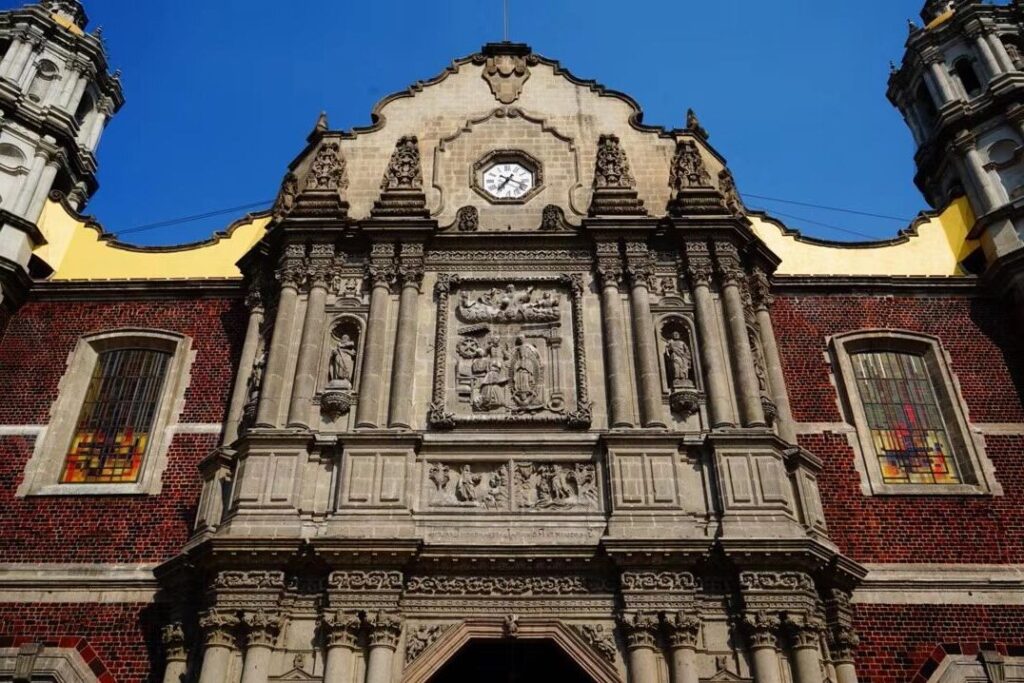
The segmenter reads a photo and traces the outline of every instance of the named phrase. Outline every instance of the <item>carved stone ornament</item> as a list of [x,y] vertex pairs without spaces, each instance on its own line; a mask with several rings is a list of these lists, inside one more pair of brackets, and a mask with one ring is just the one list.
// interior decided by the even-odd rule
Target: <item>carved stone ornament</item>
[[818,648],[822,635],[825,630],[825,623],[819,619],[811,617],[788,616],[784,625],[790,637],[792,646],[796,648]]
[[766,422],[769,426],[773,426],[778,415],[778,409],[774,402],[767,396],[761,396],[761,402],[762,410],[764,414]]
[[336,419],[341,416],[349,413],[355,401],[355,397],[351,392],[342,390],[328,390],[324,391],[320,398],[320,404],[321,412],[330,419]]
[[504,618],[503,625],[503,632],[507,638],[514,638],[518,637],[519,631],[518,616],[514,614],[509,614]]
[[[536,423],[567,422],[579,427],[589,416],[590,405],[582,333],[582,278],[566,275],[559,277],[538,276],[504,284],[491,279],[450,276],[440,279],[437,287],[438,311],[435,338],[435,371],[431,415],[432,424],[437,427],[461,423]],[[567,341],[562,333],[565,308],[570,308],[573,337]],[[563,376],[574,355],[576,362],[575,378]],[[456,336],[449,337],[450,328],[455,327]],[[571,293],[567,307],[565,289]],[[573,392],[576,406],[572,407]]]
[[394,217],[425,218],[430,217],[426,205],[426,198],[422,188],[422,176],[420,154],[417,137],[413,136],[404,136],[399,139],[383,177],[381,185],[381,196],[375,203],[371,211],[372,217]]
[[626,591],[677,591],[691,592],[696,590],[696,581],[692,573],[686,572],[648,572],[626,571],[621,574],[622,589]]
[[396,649],[402,631],[402,618],[397,614],[383,610],[379,610],[371,616],[366,617],[366,625],[368,629],[369,643],[370,647],[384,647],[392,650]]
[[328,586],[332,589],[351,591],[400,591],[403,586],[403,577],[402,572],[396,570],[392,571],[386,570],[352,570],[348,571],[336,571],[331,573],[328,578]]
[[173,622],[162,627],[161,634],[161,640],[168,660],[184,660],[187,656],[185,642],[185,635],[181,622]]
[[410,577],[407,588],[407,594],[414,595],[495,596],[501,597],[551,595],[581,595],[612,592],[613,588],[603,577],[591,576],[565,575],[500,576],[446,575],[424,575]]
[[616,645],[613,630],[603,625],[581,624],[574,624],[570,627],[603,659],[611,664],[615,663],[618,649]]
[[734,215],[740,215],[744,214],[744,206],[735,183],[734,177],[728,169],[724,169],[718,174],[719,186],[719,190],[724,198],[726,208]]
[[503,104],[508,105],[514,103],[521,94],[523,86],[530,76],[530,72],[525,55],[502,54],[494,54],[485,58],[482,76],[489,86],[494,97]]
[[712,179],[705,165],[698,146],[693,140],[679,140],[670,168],[670,185],[674,193],[667,207],[671,216],[699,215],[723,215],[728,213],[723,196],[712,184]]
[[273,215],[277,218],[281,218],[289,214],[294,207],[299,188],[298,179],[294,173],[289,172],[284,176],[278,196],[273,209]]
[[636,191],[636,182],[631,172],[628,160],[617,135],[601,135],[598,142],[597,153],[595,165],[594,190],[589,211],[589,216],[618,216],[627,215],[634,216],[647,215],[646,210]]
[[239,622],[237,616],[215,608],[211,608],[199,616],[199,625],[202,632],[205,644],[209,646],[233,647],[235,643],[234,629],[238,626]]
[[285,585],[284,580],[284,572],[280,571],[224,571],[219,573],[214,581],[214,588],[241,589],[251,590],[256,589],[283,589]]
[[475,232],[479,230],[479,212],[477,208],[472,206],[466,206],[459,209],[456,216],[456,224],[458,232]]
[[770,615],[765,611],[761,610],[753,614],[746,614],[743,621],[751,647],[755,648],[772,647],[777,647],[777,632],[781,623],[778,615]]
[[696,648],[702,622],[698,616],[681,611],[663,615],[664,625],[668,640],[670,648]]
[[702,397],[701,393],[695,390],[674,390],[669,396],[669,404],[672,411],[684,419],[699,412]]
[[261,608],[253,611],[243,613],[242,620],[246,636],[246,647],[260,646],[273,647],[283,624],[283,618],[279,613],[266,611]]
[[564,212],[561,207],[554,205],[546,205],[542,212],[542,218],[539,231],[558,231],[563,229],[566,225]]
[[813,579],[809,575],[799,572],[741,572],[739,579],[740,587],[745,591],[784,591],[789,592],[814,591],[815,587]]
[[705,140],[706,140],[710,137],[706,129],[701,125],[697,116],[692,108],[687,110],[686,121],[686,129],[693,134]]
[[656,614],[652,612],[634,611],[620,613],[619,624],[625,638],[627,648],[631,650],[639,648],[658,648],[658,634],[661,626]]
[[265,348],[260,350],[255,359],[254,363],[247,381],[247,397],[243,412],[242,424],[247,427],[253,424],[255,419],[267,361],[267,352]]
[[324,614],[322,620],[323,628],[328,647],[342,646],[354,649],[359,645],[359,638],[364,626],[363,621],[358,612],[351,610],[339,610],[332,613]]
[[405,663],[407,667],[446,632],[452,628],[453,624],[431,624],[429,625],[421,625],[412,630],[407,632],[405,648]]
[[331,329],[331,340],[332,346],[328,362],[327,384],[320,398],[321,410],[325,416],[334,419],[349,412],[354,402],[353,385],[359,336],[361,331],[359,325],[352,319],[342,318]]
[[317,152],[306,176],[306,191],[332,191],[337,192],[347,187],[346,166],[337,142],[330,141],[322,144]]
[[860,643],[859,637],[852,627],[846,626],[838,626],[833,630],[830,642],[830,650],[834,663],[852,663],[855,658],[855,652]]

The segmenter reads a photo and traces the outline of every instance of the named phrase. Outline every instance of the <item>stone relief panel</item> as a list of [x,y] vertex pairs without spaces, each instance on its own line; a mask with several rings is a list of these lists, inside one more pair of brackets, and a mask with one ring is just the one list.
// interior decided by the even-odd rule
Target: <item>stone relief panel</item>
[[562,423],[582,429],[590,424],[590,407],[582,332],[582,276],[573,275],[520,278],[513,282],[441,274],[437,283],[438,309],[435,348],[435,373],[430,421],[434,427],[450,428],[463,424],[529,424]]
[[543,462],[510,460],[472,463],[426,462],[423,501],[428,510],[460,509],[501,512],[600,512],[602,508],[598,468],[594,462]]

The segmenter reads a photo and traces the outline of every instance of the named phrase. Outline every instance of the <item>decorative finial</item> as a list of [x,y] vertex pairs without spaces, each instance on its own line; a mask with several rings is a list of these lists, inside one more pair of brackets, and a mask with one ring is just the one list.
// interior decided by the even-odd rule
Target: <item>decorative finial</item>
[[686,127],[691,133],[705,140],[709,139],[709,135],[706,129],[702,127],[697,116],[692,108],[687,110],[686,123]]
[[890,60],[889,63],[890,74],[895,74],[899,70],[894,61]]
[[325,111],[321,111],[313,129],[307,138],[308,142],[318,138],[329,130],[329,127],[327,115]]
[[908,30],[910,34],[913,34],[920,30],[920,28],[913,20],[908,18],[907,22],[908,26]]

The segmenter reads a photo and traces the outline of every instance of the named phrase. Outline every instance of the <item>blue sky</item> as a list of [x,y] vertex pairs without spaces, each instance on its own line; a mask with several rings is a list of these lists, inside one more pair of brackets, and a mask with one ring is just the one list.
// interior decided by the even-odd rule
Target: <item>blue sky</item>
[[[726,157],[750,206],[765,208],[807,234],[839,240],[894,236],[904,222],[821,210],[750,197],[758,195],[910,219],[927,206],[913,185],[912,140],[901,119],[885,98],[889,59],[900,59],[909,15],[916,19],[922,0],[864,0],[855,3],[827,0],[649,0],[643,4],[603,0],[511,0],[511,38],[561,62],[580,77],[592,78],[635,97],[650,123],[682,127],[687,107],[694,107],[711,136],[711,143]],[[288,162],[300,151],[320,109],[328,110],[333,129],[367,124],[372,104],[389,93],[435,75],[451,61],[502,37],[501,0],[398,0],[367,2],[351,0],[85,0],[93,27],[102,24],[113,67],[122,69],[127,103],[108,128],[100,148],[100,189],[87,208],[110,232],[272,199]],[[201,239],[230,223],[232,214],[123,235],[125,240],[143,244],[169,244]],[[4,8],[22,4],[0,0]]]

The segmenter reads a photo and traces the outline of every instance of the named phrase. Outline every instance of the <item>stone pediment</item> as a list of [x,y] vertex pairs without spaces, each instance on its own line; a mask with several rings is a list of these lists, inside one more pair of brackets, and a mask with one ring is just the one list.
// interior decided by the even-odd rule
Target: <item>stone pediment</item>
[[[591,81],[576,78],[556,61],[534,54],[527,45],[503,44],[486,45],[482,52],[457,60],[436,77],[384,98],[371,112],[372,125],[337,132],[318,125],[305,152],[291,165],[289,176],[306,177],[324,146],[336,147],[345,171],[345,185],[339,189],[351,219],[366,219],[380,199],[382,183],[397,141],[416,135],[421,156],[422,187],[429,216],[453,232],[469,231],[533,232],[544,226],[573,227],[587,216],[594,187],[595,164],[600,136],[614,136],[632,163],[636,195],[653,215],[664,214],[672,192],[670,171],[678,140],[692,140],[700,149],[712,179],[725,169],[723,160],[707,145],[703,136],[687,129],[671,130],[642,123],[642,110],[632,98]],[[480,175],[488,170],[488,160],[514,163],[517,157],[524,159],[527,189],[513,198],[490,196]],[[497,182],[511,182],[499,174]],[[560,213],[565,221],[551,219]]]

